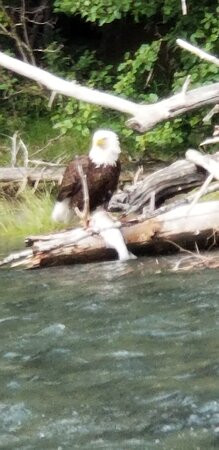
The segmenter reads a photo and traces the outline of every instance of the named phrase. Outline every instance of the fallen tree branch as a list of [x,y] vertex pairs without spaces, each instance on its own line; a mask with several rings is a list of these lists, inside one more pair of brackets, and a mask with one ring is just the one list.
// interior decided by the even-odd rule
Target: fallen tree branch
[[219,113],[219,104],[216,104],[208,113],[203,119],[203,122],[206,123],[210,121],[211,119],[215,114]]
[[191,162],[203,168],[211,174],[212,174],[215,179],[219,181],[219,162],[214,159],[209,155],[202,155],[199,151],[191,149],[188,149],[186,153],[186,159]]
[[40,83],[52,91],[68,96],[73,97],[79,100],[116,110],[132,116],[126,123],[127,126],[136,130],[142,133],[152,128],[159,123],[165,120],[169,120],[188,111],[201,107],[207,104],[214,104],[219,102],[219,83],[215,83],[184,92],[184,91],[153,104],[138,104],[134,102],[90,88],[85,87],[71,81],[67,81],[39,68],[18,60],[0,52],[0,65],[21,75]]
[[219,136],[212,136],[214,137],[207,138],[198,145],[203,146],[212,144],[216,144],[219,143]]
[[[143,211],[142,216],[141,214],[142,219],[149,219],[168,212],[178,207],[190,204],[190,206],[196,197],[197,193],[196,191],[194,192],[184,196],[179,200],[175,200],[170,203],[167,204],[156,209],[155,211],[151,211],[147,208],[143,209]],[[205,189],[201,194],[200,198],[208,194],[216,192],[219,192],[219,182],[215,182],[213,183],[207,187],[205,185]],[[200,191],[197,192],[200,193]]]
[[[179,160],[171,165],[146,176],[134,185],[127,186],[122,193],[116,193],[111,199],[109,207],[110,211],[123,211],[126,215],[134,213],[144,213],[148,214],[149,204],[151,200],[151,194],[155,195],[155,200],[157,209],[166,200],[203,184],[206,178],[206,172],[198,168],[196,164],[197,160],[191,162],[187,160]],[[219,165],[219,154],[217,153],[211,158]]]
[[179,46],[184,49],[194,54],[200,58],[205,60],[218,66],[219,66],[219,59],[213,55],[212,55],[193,45],[181,39],[177,39],[176,41]]
[[[201,248],[208,248],[212,243],[213,238],[216,246],[218,244],[219,232],[219,201],[196,204],[188,217],[188,211],[190,205],[182,206],[155,218],[136,223],[126,223],[121,229],[124,239],[129,250],[137,254],[162,253],[171,250],[176,252],[176,244],[186,249],[196,249],[197,245]],[[32,249],[32,255],[28,250],[27,255],[22,251],[20,261],[16,254],[16,266],[20,264],[30,268],[44,267],[53,265],[83,263],[112,259],[116,258],[116,251],[106,247],[102,238],[96,235],[91,235],[86,230],[78,229],[76,230],[66,231],[66,237],[64,232],[42,237],[31,237]],[[81,232],[84,235],[80,236],[80,241],[72,243],[72,239],[76,238],[76,234],[80,235]],[[0,263],[3,265],[13,260],[8,257]]]
[[31,182],[36,182],[39,178],[43,181],[54,181],[59,182],[64,172],[64,167],[57,167],[51,168],[45,167],[42,173],[42,169],[19,167],[0,167],[0,183],[17,182],[21,182],[25,177]]
[[183,258],[179,260],[177,264],[173,267],[172,271],[190,271],[196,269],[202,269],[206,268],[211,269],[218,269],[219,267],[219,256],[218,252],[216,252],[212,255],[197,255],[194,253],[189,256]]

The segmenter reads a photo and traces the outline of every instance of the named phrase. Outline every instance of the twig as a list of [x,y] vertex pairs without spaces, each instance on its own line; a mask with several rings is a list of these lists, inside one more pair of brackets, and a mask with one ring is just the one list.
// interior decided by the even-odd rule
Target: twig
[[165,242],[167,242],[173,245],[181,251],[179,252],[183,252],[188,254],[194,257],[200,257],[200,252],[198,252],[198,254],[190,250],[186,249],[177,243],[171,240],[167,239],[165,239]]
[[43,167],[39,175],[34,184],[33,189],[33,193],[35,193],[38,187],[40,181],[42,177],[43,173],[44,172],[46,168],[44,167]]
[[191,80],[191,75],[189,75],[187,76],[182,88],[181,94],[185,95],[188,90],[189,85]]
[[133,185],[136,185],[139,179],[139,178],[143,173],[143,166],[141,166],[143,165],[139,166],[134,176],[133,183]]
[[210,121],[213,116],[214,115],[218,113],[219,113],[219,104],[216,104],[208,113],[203,119],[204,124],[205,123]]
[[10,138],[12,142],[11,153],[11,167],[15,167],[17,158],[17,155],[20,149],[22,149],[23,153],[24,167],[27,168],[29,159],[28,154],[27,146],[26,146],[21,138],[20,137],[18,142],[18,131],[16,131],[13,135],[12,137],[8,137]]
[[188,216],[193,207],[198,201],[206,192],[209,185],[212,181],[214,177],[213,173],[212,175],[211,173],[206,179],[205,181],[199,190],[195,195],[193,201],[192,201],[189,209],[187,214]]
[[218,58],[191,44],[181,39],[177,39],[176,41],[179,46],[190,52],[194,54],[200,58],[205,60],[218,66],[219,66],[219,60]]
[[24,143],[22,139],[20,137],[19,145],[19,149],[20,147],[23,151],[24,167],[26,168],[28,167],[29,157],[27,147]]
[[183,15],[187,15],[187,7],[186,0],[181,0],[182,13]]
[[203,146],[212,144],[216,144],[219,143],[219,136],[214,136],[210,138],[207,138],[199,144],[199,146]]
[[55,162],[51,162],[40,160],[31,159],[31,161],[29,158],[28,163],[31,164],[35,164],[33,165],[38,166],[42,165],[48,167],[64,167],[64,164],[58,163],[60,162],[53,163]]
[[37,150],[33,153],[32,152],[32,156],[34,156],[39,153],[43,151],[47,148],[54,142],[58,140],[62,137],[63,137],[65,133],[62,132],[62,134],[61,132],[58,136],[54,136],[56,137],[50,139],[47,143],[46,145],[41,148]]
[[31,64],[36,65],[36,62],[32,48],[31,48],[28,34],[27,30],[25,12],[26,14],[26,7],[25,0],[22,0],[22,6],[20,11],[20,15],[23,29],[23,34],[26,45],[27,52],[28,52]]
[[53,104],[55,98],[57,94],[57,92],[56,91],[52,91],[48,104],[48,107],[51,108]]
[[81,178],[83,193],[84,204],[83,211],[80,211],[78,207],[75,208],[75,211],[78,216],[79,217],[87,221],[89,216],[90,210],[89,191],[88,192],[87,178],[86,174],[84,174],[83,168],[78,159],[77,162],[77,167],[80,178]]
[[16,159],[18,150],[17,145],[17,141],[18,131],[17,131],[13,134],[12,139],[10,136],[11,142],[12,140],[11,155],[11,167],[15,167],[16,163]]
[[25,189],[27,185],[28,181],[28,177],[26,176],[24,176],[24,177],[17,192],[16,193],[16,197],[18,197]]

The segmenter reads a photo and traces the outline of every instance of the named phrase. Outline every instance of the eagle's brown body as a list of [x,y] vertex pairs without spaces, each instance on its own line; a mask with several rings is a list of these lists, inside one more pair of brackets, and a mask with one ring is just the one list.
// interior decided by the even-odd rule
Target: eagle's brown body
[[86,175],[89,194],[90,209],[91,211],[102,205],[107,205],[117,187],[121,168],[119,160],[113,165],[104,165],[96,166],[88,156],[82,156],[69,163],[64,173],[63,180],[58,194],[57,201],[61,202],[66,199],[69,199],[69,204],[70,208],[78,207],[81,211],[84,206],[82,183],[78,170],[78,163],[82,166],[84,174]]

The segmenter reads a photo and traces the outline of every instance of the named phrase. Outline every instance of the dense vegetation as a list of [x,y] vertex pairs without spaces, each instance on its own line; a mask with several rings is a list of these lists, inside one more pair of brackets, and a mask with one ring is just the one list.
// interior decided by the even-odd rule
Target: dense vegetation
[[[188,11],[186,16],[182,15],[180,0],[57,0],[2,0],[0,9],[1,50],[69,79],[76,79],[81,83],[121,95],[139,102],[152,102],[180,89],[187,75],[191,74],[192,86],[212,82],[218,79],[218,72],[217,68],[178,48],[175,43],[177,37],[184,38],[208,51],[217,53],[217,45],[219,18],[219,9],[216,1],[208,0],[196,1],[187,1]],[[148,154],[155,156],[177,154],[188,145],[195,145],[209,130],[203,128],[202,117],[205,111],[199,111],[165,123],[144,135],[138,135],[124,126],[124,117],[117,113],[71,99],[57,97],[51,110],[48,106],[49,94],[39,86],[1,69],[0,90],[2,98],[0,109],[0,119],[1,135],[11,135],[18,129],[33,154],[49,140],[60,134],[63,136],[40,153],[42,158],[54,159],[59,156],[67,158],[72,151],[79,153],[86,150],[90,132],[99,127],[109,127],[118,132],[123,142],[123,146],[130,155],[142,157]],[[1,145],[0,156],[2,162],[8,162],[7,146]]]

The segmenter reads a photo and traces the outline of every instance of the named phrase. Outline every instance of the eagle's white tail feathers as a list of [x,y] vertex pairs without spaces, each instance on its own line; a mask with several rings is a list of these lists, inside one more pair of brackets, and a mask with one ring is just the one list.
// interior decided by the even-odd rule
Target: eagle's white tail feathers
[[129,252],[127,248],[122,234],[119,228],[120,224],[119,222],[115,222],[109,215],[106,211],[102,210],[97,210],[92,216],[91,220],[90,225],[94,232],[98,232],[104,240],[107,247],[115,249],[118,254],[118,258],[120,261],[124,261],[132,259],[136,259],[136,256]]
[[[125,242],[124,241],[124,245],[122,245],[121,236],[123,235],[121,235],[119,245],[116,246],[116,244],[114,247],[116,250],[118,254],[118,259],[121,261],[126,261],[132,259],[136,259],[136,256],[127,249]],[[120,235],[122,233],[119,231]]]
[[73,216],[73,211],[69,206],[69,202],[71,201],[67,198],[62,201],[57,201],[52,212],[52,220],[57,222],[61,222],[68,223],[72,220]]

